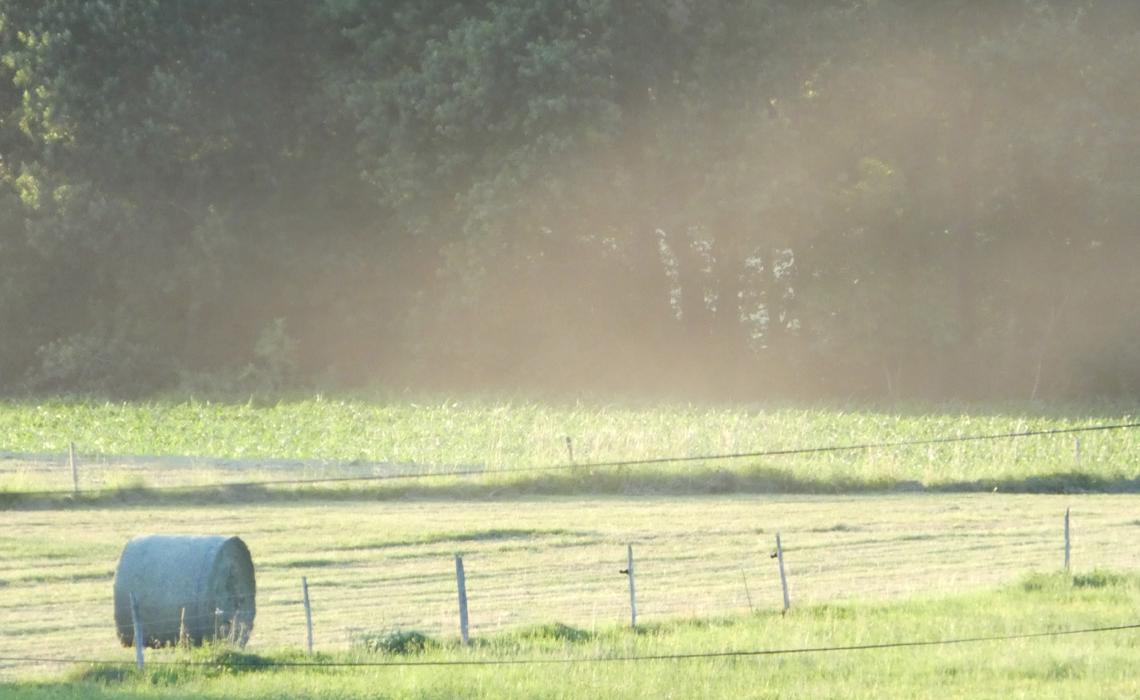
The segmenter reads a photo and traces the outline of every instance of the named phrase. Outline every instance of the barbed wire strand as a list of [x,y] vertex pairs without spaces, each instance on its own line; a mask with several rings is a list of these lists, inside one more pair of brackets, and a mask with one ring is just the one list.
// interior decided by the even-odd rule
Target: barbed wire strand
[[[1140,629],[1140,623],[1075,629],[999,635],[989,635],[931,640],[913,640],[860,644],[710,652],[689,652],[662,654],[568,658],[466,659],[365,661],[282,661],[259,658],[246,660],[235,658],[217,662],[191,662],[156,660],[146,664],[161,666],[219,668],[292,668],[420,667],[461,666],[560,665],[592,663],[641,662],[777,656],[816,653],[828,653],[942,646],[1094,634]],[[28,664],[81,664],[115,666],[136,664],[134,660],[107,660],[60,657],[0,656],[0,662]]]

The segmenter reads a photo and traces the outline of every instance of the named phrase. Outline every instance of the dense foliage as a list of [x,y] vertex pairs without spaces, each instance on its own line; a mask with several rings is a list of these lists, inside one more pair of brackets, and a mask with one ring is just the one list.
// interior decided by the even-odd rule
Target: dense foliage
[[703,0],[482,0],[0,0],[0,391],[144,393],[160,389],[280,388],[305,384],[547,388],[817,396],[1135,396],[1140,390],[1139,236],[1140,195],[1140,6],[1126,0],[881,1]]

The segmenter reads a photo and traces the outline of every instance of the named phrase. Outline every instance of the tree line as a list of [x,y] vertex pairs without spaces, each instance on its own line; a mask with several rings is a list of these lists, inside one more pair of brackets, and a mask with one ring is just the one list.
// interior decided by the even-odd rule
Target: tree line
[[164,390],[229,391],[307,387],[503,388],[762,398],[1083,398],[1140,394],[1140,235],[1140,6],[1128,0],[874,0],[388,0],[0,0],[0,392],[142,395]]

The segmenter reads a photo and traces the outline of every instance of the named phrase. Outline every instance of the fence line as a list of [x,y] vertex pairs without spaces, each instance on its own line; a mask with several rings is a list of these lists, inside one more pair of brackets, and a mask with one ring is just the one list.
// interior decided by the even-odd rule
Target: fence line
[[[1116,625],[1060,630],[926,640],[902,640],[878,643],[783,648],[640,655],[546,658],[418,660],[360,661],[314,661],[310,662],[231,658],[224,661],[197,662],[154,660],[147,663],[163,667],[256,668],[345,668],[538,665],[561,665],[607,663],[626,663],[714,659],[866,651],[971,644],[1107,633],[1140,629],[1140,623],[1127,623]],[[117,666],[131,665],[137,662],[118,659],[90,659],[67,657],[0,656],[0,662],[28,664],[75,664]]]
[[[399,481],[471,476],[505,476],[624,468],[628,467],[701,462],[711,462],[908,447],[1088,433],[1140,428],[1140,421],[1114,424],[960,436],[950,436],[913,440],[879,442],[726,453],[560,464],[542,467],[489,469],[482,466],[445,469],[434,467],[419,471],[404,471],[382,474],[314,478],[253,480],[200,485],[189,484],[145,487],[144,492],[191,492],[222,488],[233,489],[282,486]],[[75,494],[67,489],[12,491],[2,493],[6,498],[59,497]],[[90,496],[118,492],[113,487],[83,491]],[[262,460],[256,463],[269,463],[274,460]],[[303,465],[305,461],[289,460]]]
[[[674,560],[669,556],[654,556],[652,547],[638,547],[638,613],[647,619],[742,612],[757,609],[772,612],[780,608],[774,560],[768,560],[769,536],[757,533],[755,547],[730,560],[716,560],[717,568],[734,573],[747,568],[752,589],[719,589],[711,599],[685,593],[703,591],[702,577],[719,575],[716,571],[699,570],[685,580],[674,579],[682,570],[658,569],[652,564]],[[326,625],[321,618],[344,616],[344,598],[330,602],[318,578],[313,587],[318,610],[314,622],[320,642],[332,646],[342,646],[336,642],[358,644],[365,634],[377,634],[377,627],[367,627],[369,621],[380,622],[380,630],[425,629],[422,622],[439,617],[439,625],[426,625],[444,634],[455,632],[455,586],[446,567],[446,556],[426,562],[436,587],[425,603],[421,596],[421,610],[391,614],[390,591],[353,591],[349,605],[354,626],[339,624]],[[553,590],[564,583],[564,579],[547,580],[528,595],[502,595],[511,591],[502,581],[513,579],[528,568],[513,562],[518,552],[475,553],[469,557],[472,635],[487,634],[497,628],[502,629],[504,616],[510,628],[529,621],[526,613],[502,608],[518,601],[522,610],[533,612],[536,600],[550,602]],[[811,584],[829,580],[852,584],[850,598],[880,591],[874,585],[881,575],[869,570],[863,580],[831,571],[821,577],[814,572],[813,562],[803,562],[800,556],[813,550],[795,545],[803,535],[826,536],[825,532],[785,531],[789,552],[795,553],[788,575],[795,582],[799,605],[821,602],[817,597],[803,593]],[[909,641],[831,648],[806,648],[799,650],[758,650],[604,659],[642,661],[730,656],[773,656],[778,653],[800,653],[820,651],[842,651],[987,641],[1028,636],[1047,636],[1137,628],[1137,624],[1110,627],[995,637],[970,637],[963,640]],[[605,573],[589,576],[583,585],[609,604],[595,604],[595,617],[600,613],[607,625],[616,625],[630,610],[622,601],[627,585],[617,568],[623,558],[616,543],[607,544],[614,549],[612,556],[590,558]],[[294,590],[291,595],[258,607],[276,625],[278,639],[281,627],[291,630],[289,645],[299,645],[304,633],[301,601]],[[1038,535],[1049,531],[1052,547],[1042,539],[1034,545],[1034,553],[1056,555],[1056,570],[1061,570],[1062,529],[1059,516],[1052,526],[1032,530]],[[0,652],[0,665],[19,665],[21,656]],[[82,660],[74,661],[128,666],[132,661],[123,660],[95,661]],[[358,666],[400,666],[403,662],[364,662]],[[284,571],[294,589],[299,572]],[[828,559],[822,547],[816,549],[817,559]],[[577,571],[577,562],[566,563],[567,572]],[[268,590],[283,595],[284,586],[274,586]],[[386,557],[377,555],[377,567],[383,567]],[[506,561],[513,564],[501,570],[495,565]],[[528,660],[503,660],[505,665]],[[425,661],[423,665],[451,665]],[[963,539],[963,545],[970,545],[968,537]],[[832,546],[842,551],[841,542]],[[1017,542],[1003,545],[1019,547]],[[259,665],[273,665],[258,660]],[[1079,531],[1080,522],[1073,521]],[[422,665],[410,661],[409,666]]]
[[[536,567],[526,565],[525,554],[516,550],[476,551],[467,557],[472,634],[553,620],[580,625],[591,616],[615,625],[632,611],[623,600],[627,587],[618,544],[612,542],[593,545],[613,548],[612,556],[600,557],[590,552],[586,562],[570,560],[552,566],[563,572],[550,575],[551,562],[543,563],[547,578],[533,581],[523,578]],[[752,545],[727,553],[715,548],[713,557],[657,555],[653,546],[638,545],[638,584],[636,605],[640,617],[658,620],[682,615],[705,617],[758,609],[770,612],[779,607],[777,562],[770,560],[770,536],[757,532]],[[455,630],[454,583],[443,556],[433,552],[412,565],[431,572],[416,576],[410,590],[408,577],[349,579],[349,583],[335,583],[336,571],[307,579],[320,608],[312,621],[323,644],[357,643],[363,635],[402,629],[414,629],[445,634]],[[869,594],[899,595],[931,590],[929,583],[916,587],[911,578],[937,573],[935,588],[953,588],[961,580],[974,582],[967,562],[920,563],[895,572],[895,585],[883,581],[882,563],[871,546],[863,547],[854,563],[833,561],[847,546],[825,531],[783,531],[790,559],[787,571],[799,606],[835,599],[866,599]],[[1063,528],[1060,519],[1043,519],[1038,529],[1018,522],[991,551],[1021,553],[1010,570],[1062,570]],[[263,602],[259,607],[268,639],[301,638],[303,610],[295,582],[301,573],[289,566],[272,575],[269,585],[262,585]],[[94,606],[61,603],[58,593],[50,601],[9,620],[9,631],[26,640],[44,625],[43,610],[50,606],[56,619],[66,617],[76,631],[98,628],[85,620]],[[976,556],[972,532],[954,532],[960,546],[946,551],[975,552],[975,569],[992,555]],[[398,552],[395,558],[378,554],[371,566],[380,571],[403,558]],[[1082,544],[1095,545],[1096,533],[1083,531],[1079,521],[1074,522]],[[799,546],[804,537],[829,540],[817,547]],[[880,546],[895,547],[909,540],[883,539]],[[1033,537],[1033,542],[1007,541],[1018,535]],[[911,549],[922,549],[921,538]]]

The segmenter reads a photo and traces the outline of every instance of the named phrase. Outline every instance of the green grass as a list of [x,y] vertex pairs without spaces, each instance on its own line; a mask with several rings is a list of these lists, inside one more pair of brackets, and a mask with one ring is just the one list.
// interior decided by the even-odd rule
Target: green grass
[[1073,562],[1078,577],[1097,569],[1140,572],[1140,551],[1131,545],[1139,534],[1135,497],[1118,495],[1038,496],[985,493],[960,495],[764,496],[541,498],[458,502],[423,500],[129,506],[4,512],[0,540],[0,613],[4,620],[0,656],[72,656],[131,659],[130,652],[116,646],[110,586],[118,555],[129,538],[146,533],[236,534],[250,546],[257,572],[258,612],[249,652],[301,647],[305,638],[300,579],[307,576],[313,602],[316,649],[336,653],[394,633],[417,631],[439,641],[458,636],[453,554],[464,554],[473,636],[478,639],[540,625],[559,623],[593,633],[629,620],[625,563],[627,542],[635,547],[640,621],[648,624],[777,610],[782,600],[773,552],[775,532],[781,532],[793,606],[906,599],[918,595],[946,595],[1010,584],[1030,572],[1062,567],[1062,513],[1072,508]]
[[[1043,411],[1030,407],[983,410],[943,407],[927,413],[826,408],[810,409],[676,405],[541,404],[458,400],[373,402],[315,399],[266,405],[199,402],[126,404],[80,402],[0,403],[0,450],[18,457],[0,460],[0,492],[71,489],[71,475],[63,461],[69,441],[78,444],[82,488],[111,490],[120,498],[150,487],[215,484],[279,478],[318,478],[464,469],[495,471],[540,468],[567,464],[566,436],[570,436],[576,463],[681,457],[1064,428],[1131,421],[1126,411]],[[473,495],[470,484],[527,493],[620,493],[635,490],[663,493],[767,492],[830,493],[922,486],[935,489],[1046,492],[1140,490],[1140,430],[1082,433],[1079,459],[1074,435],[932,445],[592,471],[489,476],[394,487],[396,496],[442,488],[454,495]],[[122,459],[122,455],[180,457],[148,460]]]
[[[1037,574],[997,591],[885,604],[855,603],[806,606],[783,616],[768,611],[703,621],[682,621],[647,625],[635,633],[612,624],[596,631],[551,624],[491,635],[465,649],[446,639],[397,649],[361,647],[309,659],[295,652],[237,653],[223,649],[151,653],[151,661],[174,662],[172,666],[154,664],[139,673],[126,664],[85,666],[0,688],[4,696],[14,700],[127,697],[134,698],[578,698],[582,697],[901,698],[1011,698],[1135,697],[1140,688],[1134,669],[1140,634],[1135,630],[937,646],[761,656],[648,661],[614,661],[621,657],[880,644],[1022,634],[1136,623],[1131,615],[1140,602],[1140,579],[1096,570],[1083,578]],[[542,665],[345,667],[341,668],[276,667],[275,663],[509,661],[521,659],[573,661]]]
[[[1140,533],[1134,495],[1140,482],[1140,431],[1083,433],[1078,461],[1073,435],[717,462],[503,474],[302,487],[225,487],[245,480],[373,475],[461,468],[492,471],[564,465],[569,435],[578,464],[1022,431],[1131,421],[1127,411],[966,410],[952,406],[930,413],[863,410],[438,401],[373,403],[315,399],[266,405],[193,402],[0,404],[0,531],[0,656],[62,656],[130,661],[132,653],[115,645],[110,593],[115,561],[128,538],[145,533],[239,534],[252,548],[258,579],[258,613],[248,660],[296,658],[305,635],[299,578],[307,576],[313,599],[317,648],[322,658],[509,659],[524,656],[591,657],[851,643],[1034,631],[1126,621],[1136,608],[1140,551],[1130,545]],[[116,666],[77,669],[62,678],[54,665],[0,665],[0,697],[617,697],[1134,697],[1140,693],[1131,671],[1136,634],[1124,633],[926,649],[659,663],[337,671],[264,667],[238,673],[214,659],[205,669],[154,667],[139,675]],[[475,643],[470,651],[456,647],[455,553],[464,554]],[[20,498],[13,491],[71,489],[71,475],[62,456],[71,440],[79,447],[81,497]],[[771,550],[776,531],[783,535],[793,606],[790,616],[777,615],[781,594]],[[629,613],[625,553],[630,542],[637,558],[640,634],[621,629]],[[1073,577],[1045,574],[1061,567],[1061,515],[1073,509]],[[121,455],[178,455],[178,459],[123,459]],[[193,485],[189,493],[158,488]]]

